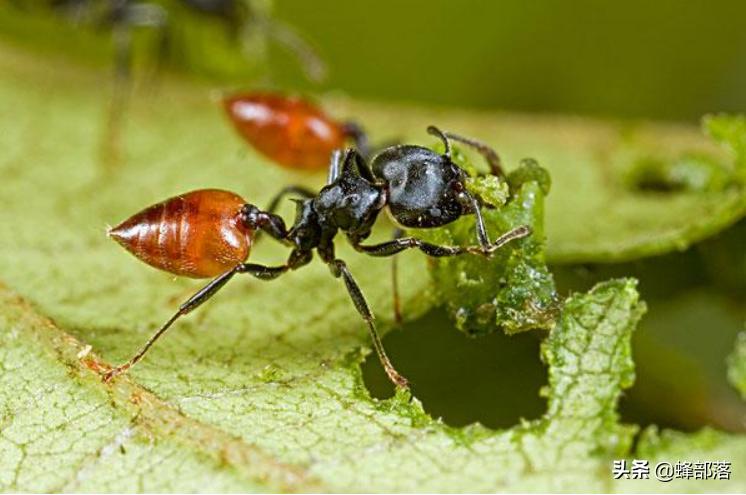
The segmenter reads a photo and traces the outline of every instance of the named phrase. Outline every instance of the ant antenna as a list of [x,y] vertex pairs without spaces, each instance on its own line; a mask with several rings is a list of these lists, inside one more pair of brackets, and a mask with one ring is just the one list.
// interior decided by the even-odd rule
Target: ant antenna
[[431,125],[427,127],[427,132],[432,135],[436,136],[441,139],[445,146],[445,151],[444,156],[450,159],[451,157],[451,147],[450,142],[448,138],[448,135],[435,126]]
[[487,162],[493,175],[504,178],[505,174],[502,167],[500,158],[496,151],[486,144],[473,138],[469,138],[449,132],[442,133],[448,138],[465,144],[471,147],[483,156]]

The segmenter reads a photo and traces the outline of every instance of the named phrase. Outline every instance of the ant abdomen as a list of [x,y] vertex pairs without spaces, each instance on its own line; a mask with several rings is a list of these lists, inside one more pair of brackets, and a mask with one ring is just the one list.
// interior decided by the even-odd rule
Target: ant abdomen
[[224,190],[206,189],[194,191],[171,198],[151,206],[134,215],[117,226],[109,230],[108,234],[136,257],[154,267],[177,275],[198,278],[212,277],[223,273],[237,266],[248,258],[253,238],[253,231],[247,228],[241,220],[241,209],[246,202],[238,195]]
[[286,167],[309,170],[319,170],[327,167],[331,153],[336,149],[344,147],[345,142],[349,136],[345,125],[330,118],[319,108],[303,99],[270,93],[243,93],[224,98],[224,107],[235,127],[242,137],[261,153],[272,160]]

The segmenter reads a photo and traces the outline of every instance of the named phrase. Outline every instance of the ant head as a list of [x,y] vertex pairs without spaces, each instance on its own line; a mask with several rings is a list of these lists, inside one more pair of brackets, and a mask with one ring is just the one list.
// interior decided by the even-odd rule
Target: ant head
[[353,238],[361,240],[368,236],[380,210],[385,206],[386,196],[383,187],[375,183],[374,177],[358,152],[350,148],[345,155],[340,175],[333,182],[322,189],[314,202],[314,207],[319,216],[322,223],[343,231]]

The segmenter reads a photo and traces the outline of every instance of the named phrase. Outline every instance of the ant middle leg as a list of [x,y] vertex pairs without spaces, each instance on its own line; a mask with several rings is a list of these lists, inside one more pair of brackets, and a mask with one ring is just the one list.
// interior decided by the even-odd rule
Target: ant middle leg
[[179,318],[188,314],[204,303],[217,293],[235,275],[239,273],[246,273],[262,280],[270,280],[278,277],[291,268],[288,264],[277,266],[269,266],[247,263],[239,265],[215,278],[180,305],[177,311],[152,335],[138,352],[126,362],[104,373],[102,378],[104,382],[109,382],[115,377],[126,372],[141,360],[151,347]]
[[355,307],[367,324],[373,345],[379,359],[389,379],[396,387],[406,389],[408,388],[408,381],[395,369],[386,353],[374,322],[374,317],[366,300],[358,284],[354,279],[345,262],[336,258],[328,263],[333,275],[338,278],[343,278],[345,285]]

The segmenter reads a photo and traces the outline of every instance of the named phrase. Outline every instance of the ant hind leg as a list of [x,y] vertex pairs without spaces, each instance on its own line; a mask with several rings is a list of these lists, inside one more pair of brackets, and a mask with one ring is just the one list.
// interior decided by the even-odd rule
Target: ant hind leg
[[184,302],[172,316],[152,335],[138,352],[126,362],[104,373],[102,377],[103,381],[108,383],[115,377],[125,373],[142,359],[147,352],[152,346],[179,318],[188,314],[204,303],[217,293],[236,273],[246,273],[263,280],[272,280],[289,270],[289,265],[267,266],[255,264],[241,264],[215,278]]
[[[402,313],[398,279],[398,257],[394,256],[391,261],[392,294],[393,298],[393,304],[394,320],[397,324],[401,324],[403,320]],[[404,234],[404,230],[398,227],[394,229],[394,232],[392,238],[395,241],[402,238]]]

